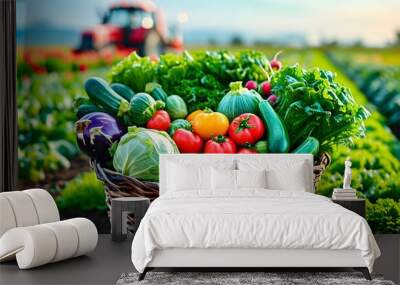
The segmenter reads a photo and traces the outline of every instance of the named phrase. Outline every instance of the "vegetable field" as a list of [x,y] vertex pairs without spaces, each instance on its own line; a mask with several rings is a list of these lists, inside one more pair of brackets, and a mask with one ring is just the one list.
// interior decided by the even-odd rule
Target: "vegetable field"
[[[273,92],[281,96],[289,92],[317,84],[338,96],[347,97],[347,92],[341,86],[348,87],[356,102],[365,106],[367,110],[357,107],[351,110],[339,109],[330,111],[338,115],[337,120],[326,123],[339,129],[342,122],[364,119],[371,115],[365,122],[365,136],[349,140],[350,136],[362,134],[361,125],[353,124],[354,128],[347,129],[339,135],[323,133],[326,129],[313,130],[301,128],[306,124],[312,128],[312,121],[329,120],[321,110],[329,107],[314,105],[304,112],[285,114],[293,102],[279,103],[277,112],[293,135],[290,139],[299,145],[310,131],[322,143],[321,148],[329,150],[333,161],[319,182],[317,192],[330,197],[333,188],[342,185],[345,160],[350,157],[353,164],[353,177],[352,186],[357,189],[358,195],[367,198],[367,219],[374,231],[382,233],[400,233],[400,61],[400,50],[294,49],[282,48],[283,52],[280,56],[285,73],[306,78],[302,84],[289,89],[275,87]],[[126,60],[110,72],[113,60],[107,62],[100,58],[98,65],[94,59],[84,66],[77,64],[63,65],[63,60],[51,55],[51,60],[41,57],[39,65],[33,61],[19,61],[18,80],[19,172],[19,187],[44,186],[56,196],[63,209],[70,205],[83,211],[90,209],[105,211],[104,195],[101,191],[101,185],[92,174],[81,174],[90,170],[87,157],[83,156],[77,147],[75,126],[77,102],[82,103],[81,96],[85,95],[84,82],[89,77],[94,76],[125,83],[135,91],[148,89],[162,100],[163,94],[154,86],[147,87],[140,82],[147,82],[146,77],[154,76],[153,70],[145,58],[140,60],[145,69],[148,63],[148,73],[136,68],[126,69],[126,65],[133,64]],[[211,106],[213,110],[217,110],[219,100],[229,91],[226,87],[231,80],[223,81],[230,76],[261,81],[258,62],[249,63],[252,59],[243,53],[234,66],[228,57],[222,64],[208,59],[207,70],[195,64],[189,64],[189,75],[185,75],[173,56],[169,57],[157,69],[164,75],[160,83],[168,94],[178,94],[188,103],[185,115],[180,114],[179,100],[169,95],[166,110],[177,118],[172,135],[179,148],[178,140],[193,141],[192,150],[199,146],[196,139],[180,119],[193,111]],[[318,67],[336,73],[335,84],[331,78],[332,74],[303,73],[298,67],[284,68],[297,63],[306,68]],[[203,122],[217,122],[210,114],[204,113],[193,126],[208,134]],[[269,47],[256,47],[261,53],[252,55],[262,61],[264,53],[270,59],[280,49]],[[164,121],[162,111],[156,111],[161,113],[150,123],[162,129]],[[197,90],[188,89],[191,84],[185,76],[202,83]],[[286,86],[285,76],[275,78],[274,86]],[[141,101],[151,105],[153,99],[142,96]],[[346,142],[339,147],[333,146],[332,141]],[[192,50],[204,50],[210,47],[197,47]],[[193,51],[183,55],[189,60]],[[263,149],[261,142],[256,148]],[[268,117],[268,108],[263,111]],[[121,148],[121,157],[126,157]],[[306,147],[312,147],[311,140]],[[132,140],[126,143],[137,143]]]

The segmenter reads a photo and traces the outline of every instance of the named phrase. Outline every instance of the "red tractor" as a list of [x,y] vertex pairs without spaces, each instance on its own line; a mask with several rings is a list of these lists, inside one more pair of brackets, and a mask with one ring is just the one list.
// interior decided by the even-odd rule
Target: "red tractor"
[[183,48],[182,38],[178,36],[174,38],[168,38],[166,23],[162,12],[157,8],[153,2],[147,1],[126,1],[112,5],[102,18],[102,23],[90,29],[83,31],[80,46],[74,51],[78,53],[89,51],[118,50],[136,50],[139,55],[157,56],[162,53],[168,48],[180,52]]

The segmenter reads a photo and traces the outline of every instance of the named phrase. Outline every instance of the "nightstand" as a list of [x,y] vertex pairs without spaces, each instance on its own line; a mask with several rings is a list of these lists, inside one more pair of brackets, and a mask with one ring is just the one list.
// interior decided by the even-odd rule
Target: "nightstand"
[[150,199],[143,197],[122,197],[120,198],[113,198],[111,202],[112,206],[111,213],[111,232],[113,241],[122,241],[126,239],[128,231],[127,218],[127,214],[134,214],[135,222],[133,226],[133,232],[136,232],[141,220],[144,216],[150,204]]
[[365,218],[365,209],[366,205],[365,203],[365,199],[357,198],[353,199],[343,200],[336,200],[332,199],[333,202],[342,206],[343,207],[356,213],[364,218]]

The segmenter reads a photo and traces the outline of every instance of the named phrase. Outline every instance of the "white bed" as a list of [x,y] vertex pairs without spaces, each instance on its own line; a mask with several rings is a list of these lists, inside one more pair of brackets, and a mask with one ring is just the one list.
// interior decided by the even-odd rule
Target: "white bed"
[[[312,163],[313,159],[311,155],[280,155],[276,154],[256,155],[181,155],[162,155],[160,159],[160,197],[153,202],[141,223],[132,243],[132,262],[143,278],[148,269],[156,267],[348,267],[362,268],[365,276],[369,277],[374,261],[380,254],[379,250],[367,222],[360,216],[332,202],[327,198],[313,193],[312,177]],[[264,175],[268,183],[263,187],[255,187]],[[230,180],[226,173],[235,175],[235,186],[230,187]],[[188,170],[195,172],[193,176]]]

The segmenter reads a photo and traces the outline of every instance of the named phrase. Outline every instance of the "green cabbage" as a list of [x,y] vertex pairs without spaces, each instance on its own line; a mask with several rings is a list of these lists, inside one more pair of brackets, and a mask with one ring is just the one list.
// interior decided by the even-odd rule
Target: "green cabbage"
[[134,127],[130,127],[127,134],[124,135],[119,142],[113,157],[113,165],[115,170],[125,175],[134,177],[141,180],[158,182],[159,177],[159,154],[170,154],[179,153],[178,149],[176,145],[166,132],[149,129]]

